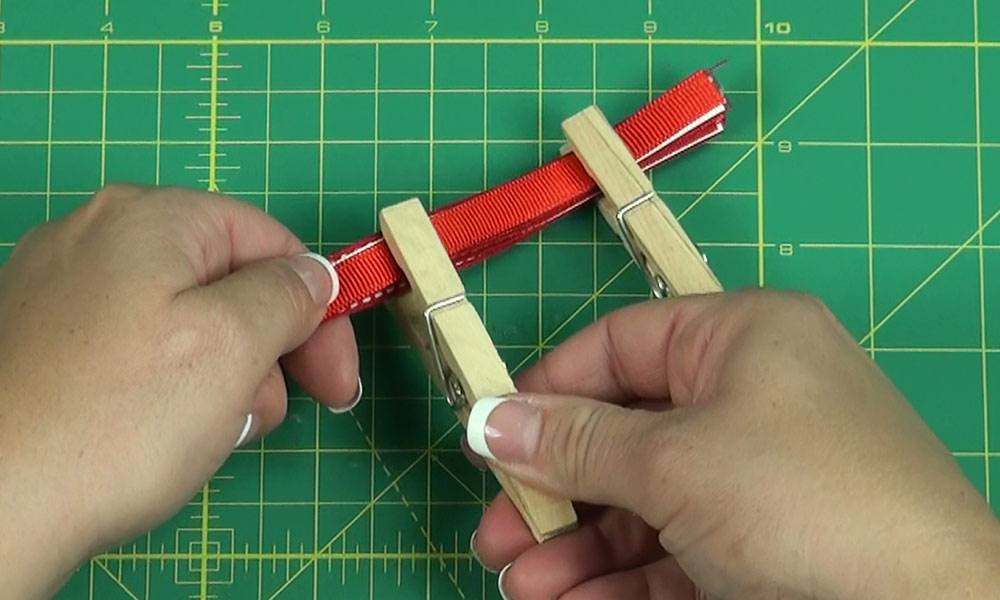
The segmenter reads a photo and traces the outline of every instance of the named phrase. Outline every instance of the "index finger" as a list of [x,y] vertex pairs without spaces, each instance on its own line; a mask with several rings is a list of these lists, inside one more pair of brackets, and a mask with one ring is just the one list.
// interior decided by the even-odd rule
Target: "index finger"
[[714,331],[713,322],[719,320],[717,308],[724,300],[722,294],[649,301],[627,307],[608,314],[579,332],[547,354],[516,379],[520,391],[583,396],[616,403],[624,403],[639,399],[662,399],[669,397],[675,402],[683,404],[695,388],[699,365],[707,350]]

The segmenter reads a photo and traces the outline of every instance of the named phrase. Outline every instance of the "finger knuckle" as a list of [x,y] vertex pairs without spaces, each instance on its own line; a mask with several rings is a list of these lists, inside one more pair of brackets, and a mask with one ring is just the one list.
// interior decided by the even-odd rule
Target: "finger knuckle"
[[787,323],[793,321],[799,323],[807,322],[816,323],[830,323],[833,319],[833,314],[824,301],[812,293],[804,291],[768,290],[757,290],[746,293],[739,298],[740,303],[746,312],[765,322],[774,322]]
[[106,185],[96,192],[91,198],[88,203],[91,210],[97,211],[105,209],[117,207],[128,203],[136,197],[139,187],[129,184],[116,183]]
[[607,460],[607,453],[602,451],[601,434],[602,424],[606,419],[608,410],[604,407],[598,406],[588,410],[571,412],[567,418],[553,420],[548,426],[551,430],[542,438],[549,440],[550,447],[546,449],[545,456],[562,458],[554,461],[559,471],[559,475],[570,487],[578,487],[585,483],[588,474],[598,468],[599,462]]
[[104,186],[99,190],[85,203],[70,214],[68,219],[73,230],[81,233],[87,230],[96,223],[120,223],[130,214],[135,201],[139,194],[137,186],[116,183]]
[[269,265],[279,283],[277,289],[280,295],[276,300],[282,305],[274,308],[288,307],[295,315],[311,312],[313,305],[311,293],[300,275],[285,261],[276,261]]

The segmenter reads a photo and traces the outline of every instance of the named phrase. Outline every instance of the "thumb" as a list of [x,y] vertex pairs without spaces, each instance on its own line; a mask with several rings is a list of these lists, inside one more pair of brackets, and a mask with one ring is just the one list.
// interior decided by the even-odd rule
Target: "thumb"
[[275,258],[251,264],[195,292],[234,320],[240,333],[250,333],[253,345],[261,350],[259,354],[269,365],[280,356],[301,345],[315,330],[321,322],[327,306],[336,298],[340,288],[337,273],[327,259],[316,253],[306,253],[298,256]]
[[565,498],[589,503],[619,507],[641,514],[647,503],[649,482],[654,478],[651,455],[670,420],[669,414],[634,409],[583,398],[545,395],[513,395],[503,398],[481,399],[472,406],[467,427],[468,444],[473,451],[496,464],[514,477]]

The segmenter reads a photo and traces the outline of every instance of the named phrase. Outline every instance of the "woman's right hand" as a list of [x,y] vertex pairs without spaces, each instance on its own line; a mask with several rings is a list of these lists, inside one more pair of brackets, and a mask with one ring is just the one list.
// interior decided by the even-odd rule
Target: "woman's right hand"
[[575,600],[692,598],[695,584],[713,598],[982,598],[1000,595],[1000,528],[989,508],[915,411],[822,304],[808,296],[757,291],[644,303],[611,314],[551,352],[519,379],[521,394],[505,399],[490,412],[485,429],[469,431],[469,445],[491,455],[495,465],[519,478],[581,503],[581,528],[537,546],[509,500],[502,493],[483,516],[473,548],[486,566],[503,570],[500,587],[508,600]]

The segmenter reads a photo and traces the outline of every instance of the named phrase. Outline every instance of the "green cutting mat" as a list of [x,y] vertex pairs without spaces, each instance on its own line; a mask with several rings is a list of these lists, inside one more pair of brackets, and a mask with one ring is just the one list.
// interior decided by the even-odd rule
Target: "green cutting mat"
[[[1000,477],[996,452],[1000,410],[990,406],[987,392],[1000,399],[1000,228],[989,227],[1000,211],[1000,4],[994,0],[657,0],[383,1],[143,0],[2,0],[0,7],[0,262],[27,229],[79,206],[101,183],[124,180],[217,188],[263,207],[313,246],[329,251],[375,229],[377,208],[416,195],[437,206],[517,175],[558,153],[561,119],[595,100],[613,119],[626,114],[694,69],[728,61],[718,72],[733,104],[726,136],[656,172],[655,182],[729,289],[760,284],[808,289],[823,297],[926,417],[985,496]],[[386,313],[378,309],[355,318],[367,394],[352,414],[334,417],[294,391],[287,423],[256,447],[240,450],[171,523],[81,567],[59,599],[498,598],[494,579],[471,560],[467,540],[496,485],[463,461],[454,420]],[[589,207],[463,277],[509,365],[524,366],[600,314],[645,297],[643,281],[607,228]]]

